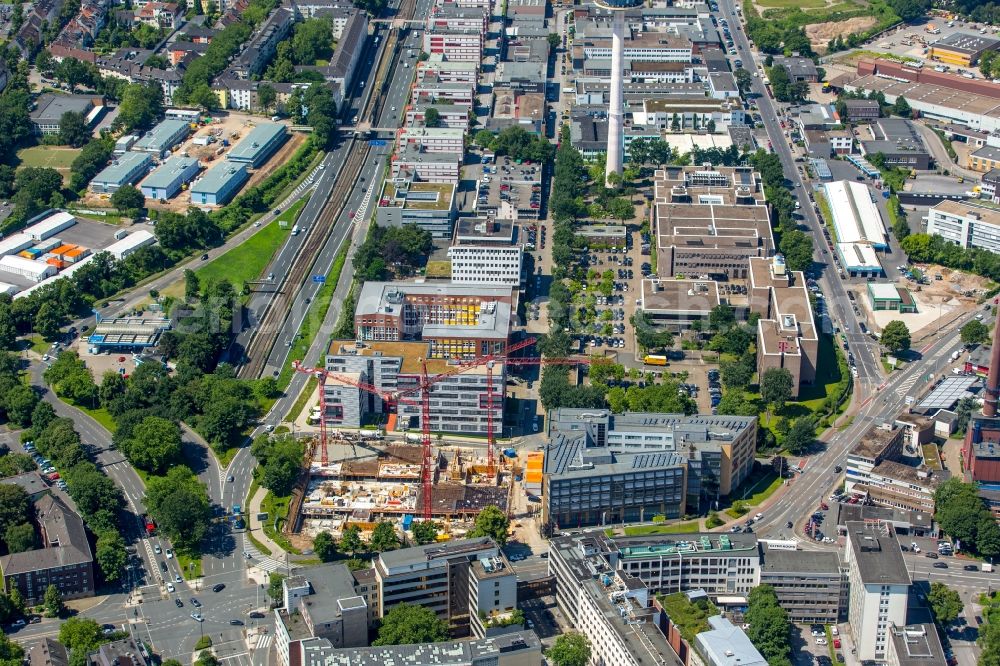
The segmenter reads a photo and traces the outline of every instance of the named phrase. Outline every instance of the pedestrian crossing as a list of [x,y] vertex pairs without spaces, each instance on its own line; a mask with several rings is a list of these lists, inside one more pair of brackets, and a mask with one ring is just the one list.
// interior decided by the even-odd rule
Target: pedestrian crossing
[[267,650],[273,642],[273,638],[272,634],[268,633],[269,634],[257,634],[257,640],[255,650]]
[[256,548],[252,542],[244,536],[243,543],[243,550],[248,553],[252,559],[255,567],[269,573],[286,567],[284,562],[263,554]]

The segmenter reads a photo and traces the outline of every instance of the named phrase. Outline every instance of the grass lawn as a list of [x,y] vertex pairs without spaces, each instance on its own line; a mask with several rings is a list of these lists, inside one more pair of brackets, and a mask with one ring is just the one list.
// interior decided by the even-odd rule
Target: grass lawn
[[71,163],[82,150],[60,146],[34,146],[18,151],[17,155],[21,167],[47,167],[55,169],[62,175],[65,183],[69,182]]
[[625,527],[624,532],[626,536],[640,536],[660,534],[674,534],[695,533],[700,530],[700,526],[699,521],[690,521],[667,525],[652,525]]
[[280,531],[289,511],[290,496],[278,497],[268,491],[261,505],[261,511],[268,513],[268,518],[263,527],[265,534],[285,550],[291,553],[300,554],[299,550],[294,547],[280,532],[275,530],[276,517]]
[[241,447],[231,447],[220,453],[211,447],[208,447],[218,460],[221,468],[225,469],[239,451]]
[[757,0],[757,4],[766,8],[790,8],[799,7],[805,9],[811,9],[822,8],[826,6],[825,0]]
[[279,222],[286,222],[290,228],[302,207],[305,205],[306,199],[300,199],[277,218],[244,242],[195,271],[202,284],[228,279],[238,291],[242,288],[243,283],[260,278],[274,254],[288,236],[289,230],[280,228]]
[[112,416],[111,416],[105,408],[91,409],[80,406],[77,406],[80,410],[84,412],[96,421],[111,433],[115,432],[117,427]]
[[425,273],[427,278],[441,278],[448,279],[451,275],[451,261],[438,260],[436,261],[428,261],[426,267]]
[[43,339],[41,335],[36,334],[26,339],[30,344],[31,350],[39,354],[44,355],[50,350],[51,344]]
[[747,492],[747,497],[744,501],[753,506],[758,505],[767,499],[782,485],[783,481],[778,475],[771,470],[767,470]]
[[672,622],[676,626],[682,637],[692,643],[696,635],[709,629],[707,619],[712,616],[717,615],[718,611],[714,605],[706,599],[700,600],[696,603],[690,601],[685,593],[681,592],[657,597]]
[[203,576],[202,563],[202,557],[201,553],[182,550],[176,550],[175,553],[182,574],[186,580],[191,580]]
[[307,383],[290,410],[287,416],[287,421],[294,422],[299,416],[310,398],[314,395],[318,385],[318,380],[314,377],[310,377],[307,381]]
[[246,534],[249,539],[256,549],[265,555],[269,556],[273,553],[270,549],[254,537],[252,533],[248,531]]

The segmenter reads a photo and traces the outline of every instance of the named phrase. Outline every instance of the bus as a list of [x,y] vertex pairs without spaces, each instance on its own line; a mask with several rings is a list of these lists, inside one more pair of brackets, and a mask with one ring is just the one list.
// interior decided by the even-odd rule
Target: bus
[[662,366],[667,366],[667,357],[664,355],[646,355],[643,359],[643,363],[647,365]]

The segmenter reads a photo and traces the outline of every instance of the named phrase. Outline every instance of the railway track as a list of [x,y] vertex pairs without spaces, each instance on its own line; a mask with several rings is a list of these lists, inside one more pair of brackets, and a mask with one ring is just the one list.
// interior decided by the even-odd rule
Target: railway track
[[[308,236],[283,281],[281,290],[267,303],[244,354],[248,360],[239,368],[239,376],[246,378],[260,378],[276,339],[276,334],[281,328],[297,293],[308,276],[318,256],[344,209],[370,149],[366,139],[355,137],[344,139],[352,142],[347,160],[338,172],[336,182],[316,222],[309,231]],[[360,116],[374,121],[379,111],[384,89],[388,84],[388,74],[398,63],[400,30],[392,29],[387,39],[374,80],[383,82],[378,93],[370,96]],[[399,13],[402,18],[411,19],[415,12],[416,0],[402,0]]]

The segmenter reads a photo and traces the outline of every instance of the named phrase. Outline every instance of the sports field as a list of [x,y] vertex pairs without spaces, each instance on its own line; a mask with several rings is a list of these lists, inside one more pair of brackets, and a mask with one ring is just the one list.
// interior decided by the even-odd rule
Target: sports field
[[20,162],[20,167],[46,167],[56,169],[63,177],[64,183],[68,183],[70,176],[70,167],[73,161],[81,151],[80,149],[69,148],[61,146],[46,146],[42,145],[23,149],[16,154]]

